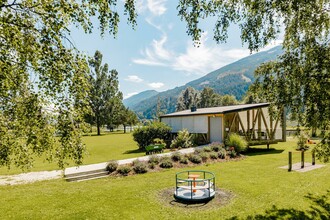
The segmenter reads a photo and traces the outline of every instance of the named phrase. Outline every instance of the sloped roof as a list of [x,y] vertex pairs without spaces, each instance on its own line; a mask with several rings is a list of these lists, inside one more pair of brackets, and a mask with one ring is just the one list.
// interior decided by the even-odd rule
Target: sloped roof
[[216,107],[206,108],[197,108],[197,110],[193,112],[192,113],[190,109],[188,110],[186,110],[168,114],[161,116],[161,118],[170,117],[188,116],[199,115],[218,114],[223,114],[233,112],[245,111],[246,110],[258,108],[265,107],[269,106],[269,103],[259,103],[257,104],[246,104],[227,106]]

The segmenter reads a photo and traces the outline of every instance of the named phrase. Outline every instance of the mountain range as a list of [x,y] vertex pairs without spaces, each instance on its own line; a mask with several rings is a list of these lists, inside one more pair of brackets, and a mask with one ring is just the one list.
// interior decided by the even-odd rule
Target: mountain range
[[158,92],[154,90],[150,90],[142,92],[129,98],[124,101],[125,106],[136,112],[140,118],[150,119],[156,116],[157,104],[158,103],[158,109],[167,114],[174,112],[177,99],[182,90],[183,90],[190,86],[198,90],[202,90],[205,86],[212,88],[216,92],[222,95],[228,94],[233,95],[239,100],[244,96],[249,87],[254,81],[254,70],[261,64],[275,59],[283,53],[280,45],[267,51],[260,52],[246,57],[213,71],[198,79],[192,81],[182,86],[162,92]]

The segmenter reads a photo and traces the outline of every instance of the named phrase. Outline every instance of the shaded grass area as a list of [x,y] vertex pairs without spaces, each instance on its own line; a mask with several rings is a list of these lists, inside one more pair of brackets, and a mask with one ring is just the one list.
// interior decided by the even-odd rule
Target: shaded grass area
[[[134,141],[131,133],[123,133],[116,132],[112,133],[103,134],[100,136],[93,135],[89,136],[82,136],[83,141],[86,145],[87,153],[84,158],[83,164],[89,164],[105,162],[109,160],[116,160],[129,158],[143,156],[145,155],[145,152],[138,149],[138,144]],[[58,169],[57,163],[49,163],[42,158],[36,158],[34,166],[31,170],[27,170],[26,172],[36,171],[53,170]],[[5,175],[21,173],[23,171],[14,167],[9,170],[5,167],[0,167],[0,175]],[[69,166],[75,166],[72,162]]]
[[243,160],[212,164],[194,167],[193,169],[210,171],[216,174],[216,187],[223,189],[231,193],[233,197],[227,205],[216,207],[211,201],[207,204],[213,208],[207,209],[186,209],[169,205],[163,205],[159,198],[165,189],[174,187],[175,181],[175,173],[193,168],[179,168],[125,177],[111,177],[83,182],[73,182],[69,183],[61,180],[46,181],[32,184],[12,186],[0,186],[0,211],[2,219],[128,219],[329,219],[330,195],[330,165],[306,173],[290,172],[277,168],[287,164],[287,150],[294,150],[294,141],[272,145],[278,153],[262,154],[248,156]]

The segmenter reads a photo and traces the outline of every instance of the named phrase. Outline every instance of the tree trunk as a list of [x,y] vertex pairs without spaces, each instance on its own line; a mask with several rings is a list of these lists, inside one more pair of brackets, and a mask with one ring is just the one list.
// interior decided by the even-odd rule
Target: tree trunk
[[123,127],[124,125],[124,133],[126,133],[126,125],[124,123]]
[[101,125],[97,124],[97,135],[100,135],[100,126]]

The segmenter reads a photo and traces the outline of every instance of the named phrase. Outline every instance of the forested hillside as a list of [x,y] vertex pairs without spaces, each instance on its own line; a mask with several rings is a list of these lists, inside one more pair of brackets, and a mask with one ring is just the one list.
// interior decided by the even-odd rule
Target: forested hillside
[[229,94],[235,96],[239,100],[243,97],[251,83],[255,81],[254,74],[254,70],[262,63],[276,59],[276,57],[282,53],[281,47],[278,46],[266,51],[251,55],[214,71],[196,80],[190,82],[183,86],[177,87],[173,89],[162,92],[136,103],[136,104],[130,106],[132,110],[138,114],[140,118],[145,118],[150,119],[156,116],[157,108],[157,102],[158,104],[158,110],[160,110],[164,113],[170,113],[175,111],[176,101],[180,92],[190,86],[200,91],[206,86],[212,88],[217,93],[221,95]]

